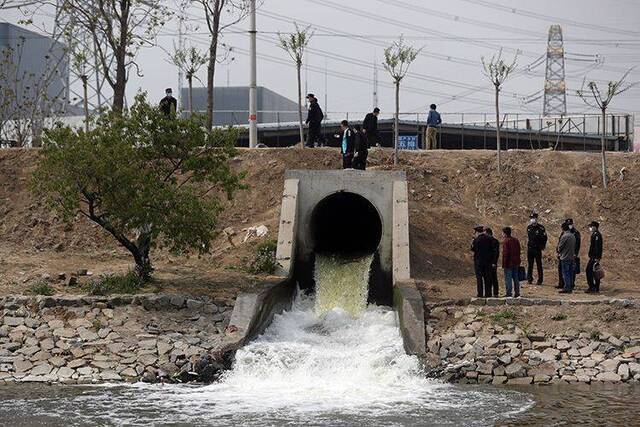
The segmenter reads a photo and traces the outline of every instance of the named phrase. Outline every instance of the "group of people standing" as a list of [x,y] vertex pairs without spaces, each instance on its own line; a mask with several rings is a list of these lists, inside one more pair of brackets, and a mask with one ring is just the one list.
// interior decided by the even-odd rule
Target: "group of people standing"
[[[474,257],[474,264],[478,297],[499,297],[499,290],[497,270],[500,256],[500,247],[502,247],[502,267],[504,271],[506,297],[519,297],[521,292],[520,283],[526,279],[529,284],[533,284],[533,268],[535,263],[537,270],[537,285],[542,285],[544,276],[542,255],[548,240],[545,227],[538,222],[538,213],[531,213],[527,230],[527,266],[526,275],[521,263],[521,248],[519,240],[514,236],[512,227],[503,227],[502,232],[502,244],[495,238],[491,229],[487,227],[479,226],[474,227],[475,234],[471,247]],[[556,249],[556,254],[558,261],[558,288],[561,293],[572,293],[575,288],[576,275],[580,273],[580,257],[581,235],[575,227],[572,218],[567,218],[561,225],[561,232]],[[589,223],[590,243],[588,254],[589,260],[586,267],[587,293],[598,293],[600,289],[600,281],[603,276],[603,271],[599,264],[603,253],[603,240],[597,220]]]
[[[347,169],[351,168],[356,169],[365,170],[368,156],[368,150],[370,146],[379,145],[378,134],[378,116],[381,110],[376,107],[373,111],[365,116],[362,126],[351,126],[347,120],[343,120],[340,125],[340,132],[333,136],[340,142],[341,153],[343,162],[343,168]],[[305,122],[308,127],[306,146],[310,148],[324,146],[326,142],[323,137],[321,128],[324,115],[314,94],[311,93],[306,96],[309,104],[308,114]]]

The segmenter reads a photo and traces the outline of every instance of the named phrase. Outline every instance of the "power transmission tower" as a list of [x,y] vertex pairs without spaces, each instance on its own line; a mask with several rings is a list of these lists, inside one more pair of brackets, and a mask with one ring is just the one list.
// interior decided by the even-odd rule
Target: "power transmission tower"
[[548,45],[546,67],[546,76],[544,90],[543,116],[563,115],[566,114],[567,107],[566,96],[565,67],[565,54],[563,40],[562,29],[560,25],[555,24],[550,26],[548,38]]

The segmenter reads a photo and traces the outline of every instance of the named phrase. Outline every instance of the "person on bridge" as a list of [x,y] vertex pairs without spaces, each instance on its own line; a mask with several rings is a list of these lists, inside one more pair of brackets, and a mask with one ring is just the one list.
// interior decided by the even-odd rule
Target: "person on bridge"
[[586,275],[588,286],[587,293],[599,293],[600,289],[600,276],[594,273],[594,271],[599,264],[603,254],[603,240],[602,235],[599,230],[599,223],[596,221],[592,221],[589,226],[589,230],[591,234],[589,252],[588,251],[589,260],[586,269]]
[[159,107],[160,111],[167,116],[171,116],[176,114],[177,110],[177,101],[172,95],[172,89],[168,87],[165,91],[165,97],[160,100]]
[[474,228],[475,236],[471,245],[471,249],[474,255],[474,267],[477,284],[477,298],[488,298],[492,296],[491,266],[493,261],[493,244],[489,236],[486,234],[483,226],[477,226]]
[[368,143],[366,135],[363,132],[357,125],[355,128],[354,151],[352,165],[354,169],[362,170],[366,170],[366,166],[368,154]]
[[[580,271],[580,260],[579,256],[581,244],[581,235],[579,231],[575,228],[574,223],[572,218],[567,218],[564,222],[569,226],[569,230],[574,236],[576,240],[575,251],[573,283],[575,287],[575,277]],[[560,262],[558,262],[558,268],[559,280],[557,288],[562,290],[564,287],[564,281]]]
[[442,122],[440,114],[436,110],[437,106],[435,104],[431,104],[427,119],[427,149],[433,149],[437,148],[437,130]]
[[341,130],[341,134],[337,135],[341,141],[341,151],[343,162],[343,169],[347,169],[352,168],[352,164],[354,145],[355,135],[354,131],[350,126],[348,120],[343,120],[340,126]]
[[363,126],[362,124],[363,131],[366,136],[369,147],[379,146],[378,123],[378,117],[380,110],[377,106],[374,110],[366,115],[363,121]]
[[559,240],[556,251],[558,255],[563,273],[564,287],[559,293],[572,293],[574,285],[573,282],[575,275],[575,262],[574,264],[575,254],[576,238],[570,231],[569,225],[565,222],[562,225],[562,230],[563,232]]
[[504,270],[506,293],[506,297],[520,297],[520,290],[519,271],[521,263],[521,248],[519,240],[512,236],[512,227],[505,227],[501,230],[503,231],[502,254],[502,266]]
[[308,115],[305,123],[308,125],[308,131],[306,145],[307,147],[312,148],[315,146],[321,146],[323,141],[322,140],[321,123],[324,118],[324,115],[318,103],[318,101],[314,94],[310,93],[306,97],[309,103]]
[[485,233],[490,237],[492,244],[492,260],[491,264],[490,275],[492,290],[492,297],[499,297],[499,286],[497,272],[498,263],[500,256],[500,244],[499,240],[494,237],[493,233],[491,228],[485,227]]
[[534,262],[536,263],[538,276],[537,281],[537,285],[543,285],[543,274],[542,253],[546,246],[548,238],[544,226],[538,223],[538,214],[534,212],[530,216],[529,224],[527,228],[527,235],[528,239],[527,246],[527,259],[528,263],[527,274],[527,280],[529,284],[533,284],[533,268]]

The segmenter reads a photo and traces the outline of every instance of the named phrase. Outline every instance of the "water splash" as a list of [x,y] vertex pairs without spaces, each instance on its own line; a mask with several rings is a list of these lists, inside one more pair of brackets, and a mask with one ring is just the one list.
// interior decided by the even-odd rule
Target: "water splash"
[[368,284],[371,264],[373,259],[373,254],[355,259],[347,259],[334,255],[324,255],[316,254],[315,266],[316,298],[315,307],[316,313],[322,315],[338,307],[353,316],[359,316],[367,306]]

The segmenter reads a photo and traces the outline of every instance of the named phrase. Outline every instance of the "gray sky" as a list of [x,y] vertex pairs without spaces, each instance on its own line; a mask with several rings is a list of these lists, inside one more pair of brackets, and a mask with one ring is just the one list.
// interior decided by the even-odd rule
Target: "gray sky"
[[[522,72],[506,83],[502,96],[503,112],[542,113],[542,98],[525,105],[523,99],[540,91],[544,84],[545,62],[537,61],[546,51],[546,41],[549,24],[562,24],[567,55],[568,112],[573,113],[592,112],[574,95],[585,77],[606,81],[617,78],[629,67],[640,65],[640,0],[541,0],[537,1],[473,0],[426,1],[410,0],[265,0],[258,13],[258,83],[293,99],[296,95],[295,70],[286,53],[275,45],[276,32],[291,32],[295,21],[317,25],[306,62],[303,85],[316,94],[323,106],[326,92],[329,111],[369,111],[372,107],[374,58],[381,64],[384,48],[403,34],[409,44],[424,48],[424,52],[411,67],[401,94],[401,111],[423,112],[428,104],[436,102],[442,112],[492,113],[492,87],[481,72],[480,56],[489,56],[503,46],[507,57],[512,57],[514,49],[521,49],[518,65]],[[149,91],[151,99],[162,97],[164,87],[177,87],[177,70],[166,62],[166,53],[161,47],[153,47],[140,52],[139,59],[144,77],[131,76],[127,97],[131,100],[138,89]],[[219,66],[216,85],[246,85],[248,81],[248,36],[244,33],[249,23],[245,20],[230,29],[222,40],[236,49],[232,64]],[[393,92],[387,73],[379,65],[379,105],[385,113],[393,110]],[[636,87],[613,102],[612,110],[640,113],[640,87]],[[157,44],[170,50],[177,41],[177,18],[162,30]],[[185,44],[206,48],[207,34],[203,23],[192,29],[185,38]],[[196,26],[202,14],[196,7],[189,11],[189,25]],[[16,23],[19,17],[16,12],[10,11],[3,16],[6,21]],[[640,81],[640,68],[630,75],[630,81]],[[598,66],[595,55],[601,55],[605,62]],[[527,64],[541,64],[526,73]],[[207,73],[204,67],[199,77],[204,81]],[[358,37],[334,34],[347,33]]]

